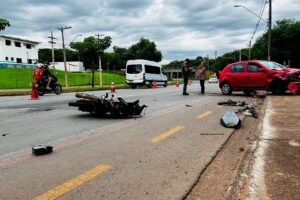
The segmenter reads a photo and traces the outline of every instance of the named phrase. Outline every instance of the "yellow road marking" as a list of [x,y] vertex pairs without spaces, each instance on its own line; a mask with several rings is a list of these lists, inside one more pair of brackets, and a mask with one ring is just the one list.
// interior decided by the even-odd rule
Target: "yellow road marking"
[[85,173],[76,177],[77,178],[72,179],[53,189],[35,198],[34,200],[52,200],[56,199],[61,196],[68,192],[85,183],[90,180],[99,175],[105,171],[111,168],[111,166],[105,165],[99,165],[93,169],[88,171]]
[[168,137],[185,128],[185,126],[176,126],[176,127],[156,137],[152,138],[152,140],[150,141],[155,142],[161,142],[159,141],[163,140]]
[[203,113],[198,116],[197,115],[197,119],[202,119],[206,117],[212,113],[211,111],[206,111],[208,112]]

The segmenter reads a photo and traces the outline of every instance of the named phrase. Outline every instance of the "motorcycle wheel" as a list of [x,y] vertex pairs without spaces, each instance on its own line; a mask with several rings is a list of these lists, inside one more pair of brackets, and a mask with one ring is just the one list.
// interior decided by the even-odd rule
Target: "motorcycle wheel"
[[45,88],[41,87],[38,86],[37,88],[37,92],[39,96],[43,96],[45,93]]
[[54,92],[58,95],[60,95],[62,92],[62,88],[60,84],[56,84],[55,89],[54,87]]

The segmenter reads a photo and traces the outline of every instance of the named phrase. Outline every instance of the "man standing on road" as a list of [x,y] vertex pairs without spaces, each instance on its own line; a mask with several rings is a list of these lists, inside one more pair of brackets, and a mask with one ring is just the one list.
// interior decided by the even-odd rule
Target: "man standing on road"
[[183,64],[182,65],[182,72],[184,80],[183,93],[183,95],[190,95],[187,92],[188,76],[189,76],[190,68],[189,70],[190,61],[189,59],[185,59]]

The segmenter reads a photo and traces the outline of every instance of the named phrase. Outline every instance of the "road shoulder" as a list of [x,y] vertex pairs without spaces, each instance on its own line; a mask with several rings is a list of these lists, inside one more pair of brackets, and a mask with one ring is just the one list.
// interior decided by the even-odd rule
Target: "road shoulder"
[[265,109],[266,101],[263,104],[256,107],[258,114],[258,118],[246,117],[242,122],[242,127],[234,132],[229,140],[223,147],[212,162],[202,173],[197,183],[186,197],[187,200],[212,199],[238,199],[247,193],[246,189],[249,170],[252,168],[252,163],[251,159],[253,156],[255,149],[253,147],[257,142],[261,129],[262,120],[264,116],[263,114]]

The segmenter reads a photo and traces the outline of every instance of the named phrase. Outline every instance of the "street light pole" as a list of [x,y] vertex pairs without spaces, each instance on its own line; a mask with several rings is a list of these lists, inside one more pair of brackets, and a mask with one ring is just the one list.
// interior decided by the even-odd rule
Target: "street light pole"
[[272,60],[271,59],[271,39],[272,23],[272,0],[269,0],[269,13],[268,28],[268,61]]
[[[100,52],[99,50],[99,59],[98,57],[99,61],[99,81],[101,83],[99,83],[101,87],[103,85],[102,80],[102,66]],[[97,41],[99,44],[100,40],[100,36],[103,36],[105,34],[94,34],[96,35],[98,39]]]

